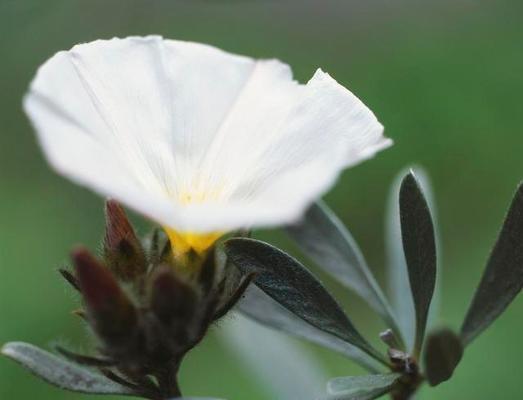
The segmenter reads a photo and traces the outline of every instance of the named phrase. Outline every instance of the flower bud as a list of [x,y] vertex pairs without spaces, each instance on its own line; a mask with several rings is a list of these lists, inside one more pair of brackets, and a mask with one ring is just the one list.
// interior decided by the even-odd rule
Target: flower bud
[[72,257],[87,312],[88,318],[94,330],[107,345],[119,347],[124,346],[135,336],[137,328],[137,313],[133,304],[120,287],[113,274],[85,249],[79,248],[72,252]]
[[147,264],[143,248],[132,226],[129,221],[123,208],[115,200],[108,200],[106,203],[106,231],[104,243],[104,253],[106,261],[109,267],[119,279],[128,282],[134,281],[145,273],[147,268]]
[[154,314],[166,332],[166,337],[172,338],[176,347],[184,347],[191,339],[192,324],[197,313],[198,295],[191,285],[185,282],[176,275],[172,269],[167,266],[160,266],[153,277],[150,289],[150,306]]

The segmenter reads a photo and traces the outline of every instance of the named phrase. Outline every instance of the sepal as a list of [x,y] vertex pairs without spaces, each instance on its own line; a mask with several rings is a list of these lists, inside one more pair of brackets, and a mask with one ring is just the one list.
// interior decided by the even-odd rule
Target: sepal
[[103,265],[87,250],[83,248],[78,248],[71,254],[81,290],[89,321],[97,334],[110,349],[125,349],[137,335],[138,325],[137,311],[129,297],[122,289],[112,273]]
[[125,282],[132,282],[144,275],[147,269],[147,264],[144,250],[122,206],[114,200],[108,200],[105,207],[106,223],[106,228],[103,246],[105,260],[108,266],[117,277]]

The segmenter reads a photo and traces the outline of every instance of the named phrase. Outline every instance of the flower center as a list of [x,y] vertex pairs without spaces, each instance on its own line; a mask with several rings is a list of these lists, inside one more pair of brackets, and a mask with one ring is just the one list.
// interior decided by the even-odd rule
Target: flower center
[[[164,227],[165,230],[171,243],[172,249],[176,256],[181,256],[188,253],[189,251],[193,251],[199,255],[201,255],[213,245],[216,240],[223,236],[224,232],[206,232],[178,231],[172,228]],[[219,196],[220,191],[216,190],[207,192],[201,191],[184,191],[178,195],[177,200],[182,205],[196,204],[216,200]]]
[[224,234],[221,232],[199,233],[191,232],[180,232],[170,228],[165,228],[165,230],[171,243],[172,249],[176,255],[182,255],[187,253],[192,250],[198,254],[202,254],[213,245],[215,241],[219,239]]

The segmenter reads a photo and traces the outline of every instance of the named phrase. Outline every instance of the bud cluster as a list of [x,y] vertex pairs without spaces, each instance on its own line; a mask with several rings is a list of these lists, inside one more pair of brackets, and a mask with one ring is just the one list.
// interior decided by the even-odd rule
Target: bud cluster
[[61,270],[62,276],[82,294],[84,308],[75,312],[85,319],[100,342],[97,355],[93,357],[77,354],[64,349],[59,349],[63,355],[78,363],[96,367],[109,378],[132,389],[139,395],[153,399],[162,399],[180,396],[177,374],[181,361],[188,351],[202,340],[211,324],[224,315],[238,301],[252,279],[248,276],[243,277],[227,262],[223,254],[212,248],[204,254],[189,253],[185,255],[183,263],[177,261],[170,243],[158,229],[146,241],[139,240],[122,207],[114,201],[108,201],[106,208],[106,232],[103,248],[103,259],[99,260],[84,248],[78,248],[71,253],[75,271]]

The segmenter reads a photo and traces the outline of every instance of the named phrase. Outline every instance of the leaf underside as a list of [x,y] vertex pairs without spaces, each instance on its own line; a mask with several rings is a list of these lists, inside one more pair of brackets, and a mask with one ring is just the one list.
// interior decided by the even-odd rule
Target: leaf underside
[[415,312],[416,328],[414,354],[419,354],[422,347],[431,300],[434,292],[436,280],[436,251],[434,227],[428,204],[418,183],[412,171],[404,179],[401,185],[399,202],[402,240],[414,305]]
[[[323,392],[323,387],[328,377],[327,373],[324,368],[308,350],[281,332],[274,331],[269,327],[265,327],[245,316],[237,314],[220,329],[220,336],[233,357],[240,361],[244,370],[256,378],[259,387],[264,387],[269,399],[296,400],[312,400]],[[274,302],[274,301],[262,292],[263,296]],[[249,397],[239,396],[243,399],[249,399]],[[255,285],[251,286],[261,292]]]
[[305,255],[310,258],[322,269],[346,287],[353,291],[371,306],[395,332],[400,333],[391,308],[385,296],[376,281],[363,256],[357,244],[350,233],[343,224],[329,208],[322,201],[312,205],[302,219],[297,223],[287,227],[286,231],[289,235],[298,245]]
[[100,394],[136,395],[132,390],[116,383],[101,375],[60,358],[50,353],[30,344],[19,342],[10,342],[3,346],[2,350],[2,354],[18,363],[40,378],[47,382],[60,388],[77,392],[92,394]]
[[252,319],[264,325],[285,333],[298,337],[340,353],[357,363],[371,373],[377,373],[380,369],[380,365],[374,359],[358,348],[344,341],[333,335],[318,329],[294,314],[282,306],[266,294],[256,286],[251,286],[237,306],[238,310],[243,314]]
[[400,374],[394,373],[386,374],[359,376],[354,376],[335,378],[329,381],[328,386],[328,392],[330,395],[325,399],[332,400],[369,400],[378,398],[391,391]]
[[461,329],[461,337],[466,346],[490,325],[508,306],[521,290],[523,286],[523,185],[519,185],[496,243],[491,254],[482,278],[469,308]]
[[320,282],[299,262],[284,252],[266,243],[251,239],[230,239],[225,244],[226,253],[233,263],[245,274],[255,273],[254,283],[266,293],[284,307],[310,324],[347,342],[359,348],[376,359],[386,364],[387,360],[365,340],[357,330],[336,301],[326,290]]
[[463,353],[463,346],[461,340],[455,333],[448,329],[442,329],[428,335],[425,346],[424,353],[425,374],[430,385],[435,386],[450,379],[455,369],[461,360]]

